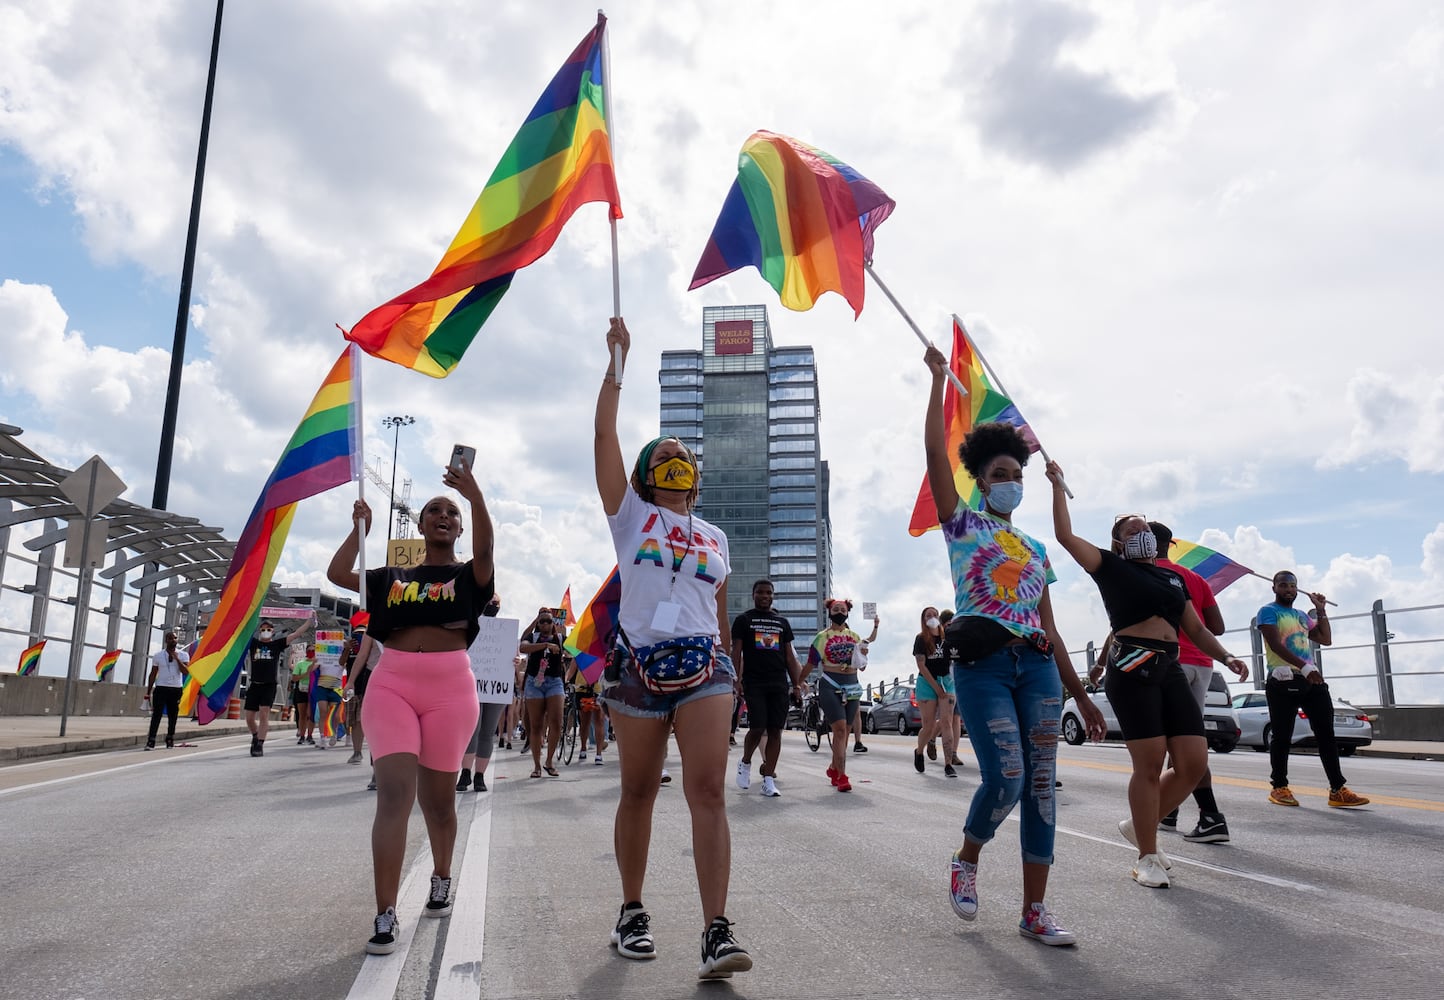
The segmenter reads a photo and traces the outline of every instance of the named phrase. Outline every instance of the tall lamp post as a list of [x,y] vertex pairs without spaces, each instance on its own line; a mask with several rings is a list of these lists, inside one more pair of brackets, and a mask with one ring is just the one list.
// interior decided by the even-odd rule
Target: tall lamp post
[[393,464],[390,491],[390,505],[388,514],[387,533],[387,550],[389,559],[389,544],[392,538],[392,525],[395,514],[395,484],[397,461],[397,455],[399,447],[399,432],[401,428],[415,423],[414,417],[407,415],[383,417],[383,425],[394,430],[393,453]]

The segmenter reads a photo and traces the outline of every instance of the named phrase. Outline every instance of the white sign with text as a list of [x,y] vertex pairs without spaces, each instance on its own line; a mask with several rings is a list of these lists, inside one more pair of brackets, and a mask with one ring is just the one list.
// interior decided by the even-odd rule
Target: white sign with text
[[478,622],[480,629],[479,634],[468,650],[472,669],[477,681],[478,698],[481,703],[509,704],[512,700],[515,674],[514,662],[519,647],[519,619],[481,617]]

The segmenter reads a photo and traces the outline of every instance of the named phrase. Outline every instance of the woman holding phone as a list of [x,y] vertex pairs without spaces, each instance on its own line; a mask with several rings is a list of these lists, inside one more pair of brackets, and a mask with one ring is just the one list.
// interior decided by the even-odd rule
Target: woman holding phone
[[[414,802],[419,801],[430,841],[433,869],[429,898],[422,912],[435,918],[448,915],[452,908],[450,867],[457,829],[453,784],[478,717],[475,681],[466,650],[480,632],[477,622],[494,589],[493,528],[481,490],[466,460],[454,458],[443,474],[443,484],[459,492],[469,506],[472,527],[471,558],[461,563],[454,548],[465,531],[460,506],[449,496],[436,496],[424,505],[417,520],[426,546],[422,563],[408,569],[390,566],[367,570],[365,583],[371,637],[385,646],[369,681],[363,710],[365,730],[371,742],[378,796],[372,831],[373,870],[377,911],[367,953],[390,954],[395,948],[399,921],[395,910],[406,846],[408,820]],[[358,591],[363,584],[355,568],[359,539],[353,529],[340,544],[328,568],[328,579],[338,587]],[[373,515],[365,501],[356,500],[352,515],[369,532]]]
[[[691,815],[692,847],[704,922],[699,979],[720,979],[751,968],[752,958],[735,940],[725,912],[731,864],[730,836],[723,793],[735,672],[721,641],[729,633],[726,605],[729,552],[726,534],[693,513],[699,492],[699,470],[693,453],[677,438],[656,438],[643,448],[628,475],[616,429],[621,385],[617,371],[609,365],[598,396],[594,426],[595,477],[616,552],[621,582],[620,633],[604,674],[604,695],[620,751],[620,795],[613,834],[624,901],[610,939],[620,955],[632,959],[654,959],[656,949],[642,895],[651,836],[653,807],[660,787],[669,733],[674,730],[683,765],[683,788]],[[626,359],[631,340],[623,320],[613,317],[607,336],[608,358]]]

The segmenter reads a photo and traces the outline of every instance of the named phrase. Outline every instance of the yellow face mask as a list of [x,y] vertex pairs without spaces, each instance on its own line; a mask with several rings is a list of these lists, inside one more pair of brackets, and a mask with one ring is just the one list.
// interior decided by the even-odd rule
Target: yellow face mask
[[696,482],[696,471],[690,463],[679,457],[674,457],[657,466],[651,470],[653,488],[685,492],[692,490]]

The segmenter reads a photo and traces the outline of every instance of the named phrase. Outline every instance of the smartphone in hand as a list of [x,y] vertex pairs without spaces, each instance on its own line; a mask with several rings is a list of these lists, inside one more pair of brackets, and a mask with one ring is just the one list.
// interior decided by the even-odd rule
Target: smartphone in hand
[[458,471],[464,468],[469,469],[473,468],[476,454],[475,448],[456,443],[453,448],[448,467]]

